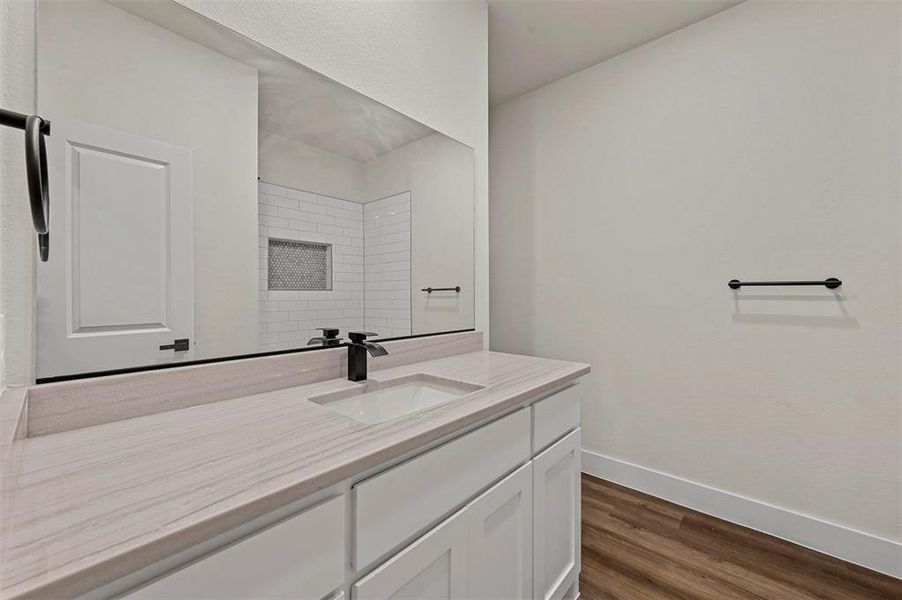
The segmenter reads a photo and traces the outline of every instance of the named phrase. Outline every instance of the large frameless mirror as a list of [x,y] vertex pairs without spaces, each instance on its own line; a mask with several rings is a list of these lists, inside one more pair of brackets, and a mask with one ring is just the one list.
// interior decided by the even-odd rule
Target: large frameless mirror
[[38,266],[37,373],[39,380],[147,366],[305,348],[321,327],[377,332],[382,339],[466,329],[474,326],[474,160],[471,148],[170,1],[40,0],[38,14],[38,112],[53,123],[47,143],[51,197],[50,258]]

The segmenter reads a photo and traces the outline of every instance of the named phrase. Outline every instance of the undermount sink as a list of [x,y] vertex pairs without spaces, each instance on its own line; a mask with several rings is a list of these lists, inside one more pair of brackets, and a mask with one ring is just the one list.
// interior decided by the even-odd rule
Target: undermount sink
[[351,389],[310,397],[311,401],[343,415],[365,424],[375,424],[394,419],[423,410],[483,388],[481,385],[424,374],[415,374],[388,380],[369,380]]

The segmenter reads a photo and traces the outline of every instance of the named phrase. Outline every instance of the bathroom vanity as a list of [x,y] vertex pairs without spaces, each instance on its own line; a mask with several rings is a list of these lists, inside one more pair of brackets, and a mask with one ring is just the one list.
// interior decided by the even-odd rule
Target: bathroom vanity
[[[236,23],[171,1],[40,0],[36,14],[35,109],[53,127],[31,131],[46,142],[48,199],[43,202],[50,243],[34,271],[34,345],[36,386],[6,389],[0,401],[0,599],[127,598],[355,599],[400,598],[576,598],[579,566],[579,392],[575,384],[588,365],[486,352],[476,322],[478,292],[476,226],[476,154],[475,148],[300,63],[291,49],[276,50]],[[256,18],[259,6],[233,7]]]
[[[579,567],[580,398],[576,378],[588,372],[588,365],[483,351],[480,334],[472,332],[385,342],[390,355],[371,360],[370,380],[356,384],[341,376],[346,353],[342,348],[92,379],[8,390],[4,396],[2,598],[355,598],[576,598]],[[96,402],[108,394],[120,402]]]

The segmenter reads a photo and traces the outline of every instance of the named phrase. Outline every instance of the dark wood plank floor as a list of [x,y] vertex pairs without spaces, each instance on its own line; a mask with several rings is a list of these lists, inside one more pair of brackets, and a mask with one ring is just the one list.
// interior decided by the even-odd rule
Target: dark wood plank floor
[[902,600],[902,581],[868,570],[796,545],[587,475],[582,476],[582,571],[580,581],[581,598],[588,600],[785,600]]

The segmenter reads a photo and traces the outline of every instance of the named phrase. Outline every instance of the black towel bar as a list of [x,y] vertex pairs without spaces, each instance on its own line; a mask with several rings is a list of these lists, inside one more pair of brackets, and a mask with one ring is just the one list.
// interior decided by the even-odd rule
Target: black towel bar
[[454,287],[449,287],[437,288],[429,287],[423,288],[420,290],[430,294],[435,291],[448,291],[461,292],[461,286],[456,286]]
[[25,130],[25,144],[26,178],[28,188],[33,224],[38,237],[39,254],[42,262],[47,262],[49,255],[49,194],[47,160],[44,136],[50,135],[50,122],[35,115],[26,115],[8,110],[0,109],[0,125]]
[[843,285],[840,279],[830,277],[824,280],[816,281],[763,281],[745,282],[735,279],[729,281],[728,286],[732,289],[737,289],[746,286],[824,286],[829,289],[835,289]]

